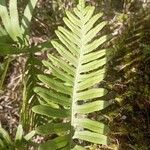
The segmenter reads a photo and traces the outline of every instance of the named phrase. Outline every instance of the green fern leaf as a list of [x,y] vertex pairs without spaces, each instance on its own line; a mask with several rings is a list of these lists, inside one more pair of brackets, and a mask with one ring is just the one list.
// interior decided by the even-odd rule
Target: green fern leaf
[[9,0],[9,10],[10,18],[11,26],[13,34],[17,41],[17,37],[22,38],[20,27],[19,20],[18,11],[17,4],[17,0]]
[[15,141],[17,141],[17,142],[22,140],[23,136],[23,130],[22,125],[19,125],[17,129],[16,136],[15,137]]
[[[38,0],[29,0],[29,1],[25,9],[21,23],[19,21],[19,17],[17,5],[17,0],[9,0],[9,9],[7,9],[6,1],[5,0],[1,0],[0,3],[0,17],[2,20],[3,26],[4,24],[4,29],[0,27],[0,35],[1,37],[1,33],[6,33],[10,36],[12,40],[16,42],[20,42],[20,39],[22,43],[24,41],[26,42],[24,46],[26,46],[29,44],[24,40],[29,40],[27,34],[27,30],[29,30],[29,25],[31,21],[33,11],[35,7]],[[28,39],[25,39],[26,38]]]
[[24,33],[28,32],[30,23],[32,18],[33,11],[35,7],[38,0],[29,0],[29,1],[24,11],[23,17],[21,22],[21,26],[23,33]]
[[1,0],[0,3],[0,16],[1,18],[6,31],[7,31],[7,34],[8,32],[10,36],[13,40],[14,38],[11,25],[10,17],[7,9],[5,0]]
[[[63,123],[59,122],[55,124],[54,123],[50,123],[40,126],[36,129],[37,133],[44,134],[56,134],[59,136],[52,140],[48,141],[40,146],[39,150],[50,150],[54,149],[69,150],[69,149],[76,150],[82,150],[86,149],[74,142],[78,140],[81,140],[97,144],[101,144],[108,145],[108,139],[106,135],[105,125],[97,121],[92,120],[87,117],[89,113],[91,113],[102,110],[110,104],[101,98],[106,95],[108,91],[103,88],[99,88],[97,84],[103,80],[105,76],[106,53],[106,49],[99,47],[107,41],[107,36],[105,35],[99,38],[95,38],[99,32],[103,29],[107,22],[104,21],[100,23],[96,24],[102,15],[102,13],[95,15],[94,14],[95,7],[89,6],[85,7],[85,3],[84,0],[80,0],[78,6],[74,9],[74,13],[66,12],[67,17],[63,19],[67,27],[58,27],[58,30],[55,32],[59,39],[59,40],[51,42],[53,46],[57,51],[59,53],[59,57],[56,57],[50,54],[48,56],[48,61],[43,61],[44,66],[50,69],[51,75],[38,75],[39,80],[46,86],[44,87],[40,86],[35,88],[34,92],[36,92],[40,99],[41,105],[34,106],[32,110],[36,113],[39,114],[54,118],[58,118],[66,121]],[[49,103],[57,104],[58,108],[53,107],[53,105],[49,105]]]

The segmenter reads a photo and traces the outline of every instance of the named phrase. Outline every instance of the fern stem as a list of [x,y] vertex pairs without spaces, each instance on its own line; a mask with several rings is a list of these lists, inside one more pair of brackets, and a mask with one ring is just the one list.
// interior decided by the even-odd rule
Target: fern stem
[[5,68],[1,78],[0,86],[0,90],[4,89],[3,88],[3,86],[6,76],[6,75],[8,71],[9,65],[11,61],[11,57],[9,56],[8,55],[8,59],[7,59]]
[[[71,113],[71,133],[75,133],[74,132],[73,130],[75,129],[77,130],[79,129],[76,129],[75,122],[75,116],[77,117],[79,116],[76,116],[76,112],[73,110],[77,110],[75,109],[77,101],[76,100],[76,95],[78,91],[76,90],[79,88],[77,88],[79,80],[80,70],[81,64],[83,57],[83,53],[84,41],[84,37],[85,37],[83,29],[84,29],[84,24],[85,23],[81,22],[81,28],[80,26],[81,30],[81,37],[80,37],[81,39],[80,44],[81,44],[80,48],[81,46],[80,50],[80,54],[78,58],[78,64],[76,68],[76,73],[74,74],[76,74],[74,82],[72,99],[73,99],[72,103],[72,107],[70,108],[72,108]],[[80,18],[82,22],[84,16],[83,15],[82,18]],[[79,5],[81,5],[81,1],[84,2],[84,0],[83,1],[81,0],[80,1]],[[83,5],[81,6],[81,10],[85,9],[82,7]]]

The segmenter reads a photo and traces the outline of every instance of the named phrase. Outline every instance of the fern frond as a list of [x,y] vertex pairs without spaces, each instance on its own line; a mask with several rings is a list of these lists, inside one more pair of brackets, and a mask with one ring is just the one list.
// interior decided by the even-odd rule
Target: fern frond
[[[95,8],[91,6],[85,7],[85,0],[80,0],[78,6],[74,9],[74,13],[66,12],[67,17],[63,19],[67,27],[58,27],[56,34],[60,40],[50,42],[60,55],[58,56],[48,55],[48,61],[43,61],[44,66],[51,70],[51,75],[38,75],[39,80],[46,86],[44,87],[40,86],[35,88],[35,91],[39,97],[40,101],[42,101],[41,105],[34,106],[32,110],[36,113],[54,118],[59,118],[67,121],[63,123],[49,124],[43,125],[37,128],[37,132],[43,134],[51,134],[55,133],[60,136],[41,145],[39,149],[42,150],[57,149],[68,150],[70,149],[75,150],[79,150],[86,149],[75,143],[76,139],[85,141],[97,144],[101,144],[108,145],[108,139],[105,132],[104,133],[105,125],[97,121],[92,120],[88,118],[88,114],[98,111],[102,110],[109,105],[102,97],[106,95],[107,91],[103,88],[99,88],[98,85],[105,77],[105,65],[107,61],[106,58],[106,49],[99,47],[107,41],[107,36],[105,35],[99,38],[96,38],[97,34],[101,31],[106,24],[105,20],[97,24],[98,21],[102,15],[101,13],[96,15],[94,13]],[[64,133],[60,135],[59,131]],[[52,105],[50,104],[56,104],[57,106]]]
[[[13,41],[18,42],[23,42],[25,40],[30,40],[24,38],[28,38],[27,35],[27,29],[29,29],[29,25],[31,20],[33,11],[37,2],[37,0],[29,0],[29,2],[26,7],[24,12],[23,17],[21,22],[19,22],[19,17],[17,5],[17,0],[9,0],[9,8],[7,8],[6,2],[5,0],[1,0],[0,3],[0,17],[2,20],[2,21],[4,28],[2,29],[0,29],[0,33],[5,30],[5,33],[7,33]],[[23,43],[26,44],[23,46],[27,45],[27,43]]]

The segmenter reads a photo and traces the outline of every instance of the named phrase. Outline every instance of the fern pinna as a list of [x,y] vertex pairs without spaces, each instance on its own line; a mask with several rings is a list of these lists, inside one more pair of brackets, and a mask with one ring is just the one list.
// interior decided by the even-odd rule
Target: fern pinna
[[102,17],[102,13],[93,16],[95,8],[91,6],[85,7],[85,0],[80,0],[78,6],[74,9],[74,13],[67,11],[66,14],[68,16],[63,19],[65,23],[68,28],[58,27],[56,34],[60,40],[54,41],[53,39],[52,44],[59,54],[57,57],[50,54],[48,56],[48,61],[43,61],[44,66],[50,69],[51,73],[43,75],[38,75],[39,80],[46,86],[40,86],[35,88],[35,91],[39,97],[39,101],[41,105],[34,106],[32,110],[36,113],[50,117],[55,118],[55,122],[57,117],[57,123],[50,122],[37,128],[37,132],[41,134],[57,134],[57,137],[52,140],[47,141],[43,144],[40,145],[40,150],[54,150],[58,149],[65,150],[83,150],[86,148],[82,146],[81,141],[91,142],[91,143],[107,145],[108,138],[104,133],[104,129],[105,125],[99,122],[88,118],[88,114],[93,112],[103,110],[106,106],[106,101],[101,98],[108,92],[103,88],[98,88],[97,84],[103,80],[105,74],[106,54],[106,49],[101,49],[100,46],[107,40],[107,36],[103,36],[97,39],[95,39],[96,36],[102,29],[107,23],[104,21],[98,24],[96,24],[98,20]]

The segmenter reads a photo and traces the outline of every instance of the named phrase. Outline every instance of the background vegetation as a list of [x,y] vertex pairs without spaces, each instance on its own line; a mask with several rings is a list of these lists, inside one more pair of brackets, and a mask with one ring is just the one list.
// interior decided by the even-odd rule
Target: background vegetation
[[[104,12],[103,20],[104,19],[110,22],[104,32],[112,35],[111,41],[106,46],[111,48],[108,54],[109,62],[107,67],[108,69],[107,76],[104,81],[104,86],[110,91],[108,98],[112,100],[114,104],[105,110],[105,117],[110,129],[109,135],[112,144],[109,146],[113,149],[126,150],[149,150],[150,148],[150,101],[150,32],[150,0],[144,0],[87,0],[88,4],[96,6],[96,12]],[[32,104],[28,105],[28,102],[23,102],[33,95],[31,88],[35,85],[37,80],[32,71],[38,73],[43,69],[37,60],[40,60],[46,58],[46,52],[56,53],[52,48],[48,48],[47,51],[33,53],[28,58],[28,54],[23,54],[7,56],[1,55],[0,58],[0,74],[1,80],[0,89],[1,87],[0,96],[0,120],[2,127],[6,129],[10,133],[11,137],[15,137],[16,130],[21,118],[24,127],[25,135],[32,130],[31,123],[33,127],[40,124],[39,120],[44,121],[43,118],[39,118],[30,112],[30,108],[35,104],[34,97],[32,97]],[[29,43],[33,47],[48,40],[57,38],[54,32],[58,25],[63,25],[62,17],[65,15],[65,10],[71,10],[79,2],[70,0],[39,0],[33,14],[31,25]],[[24,8],[28,2],[27,0],[20,0],[18,3],[20,18]],[[43,141],[43,137],[38,136],[33,139],[37,143]],[[92,117],[97,118],[101,115],[95,112]],[[26,109],[22,112],[27,112],[29,113],[19,115],[21,109]],[[27,76],[24,80],[24,74],[31,74],[34,76]],[[38,120],[36,123],[31,121],[30,115],[33,120]],[[102,147],[96,147],[92,149],[102,149]],[[53,137],[45,137],[44,140],[46,140]],[[32,85],[28,84],[32,80]],[[25,93],[27,88],[29,92]],[[27,61],[29,65],[25,65]],[[24,71],[28,68],[28,72]],[[22,86],[22,80],[24,84]]]

